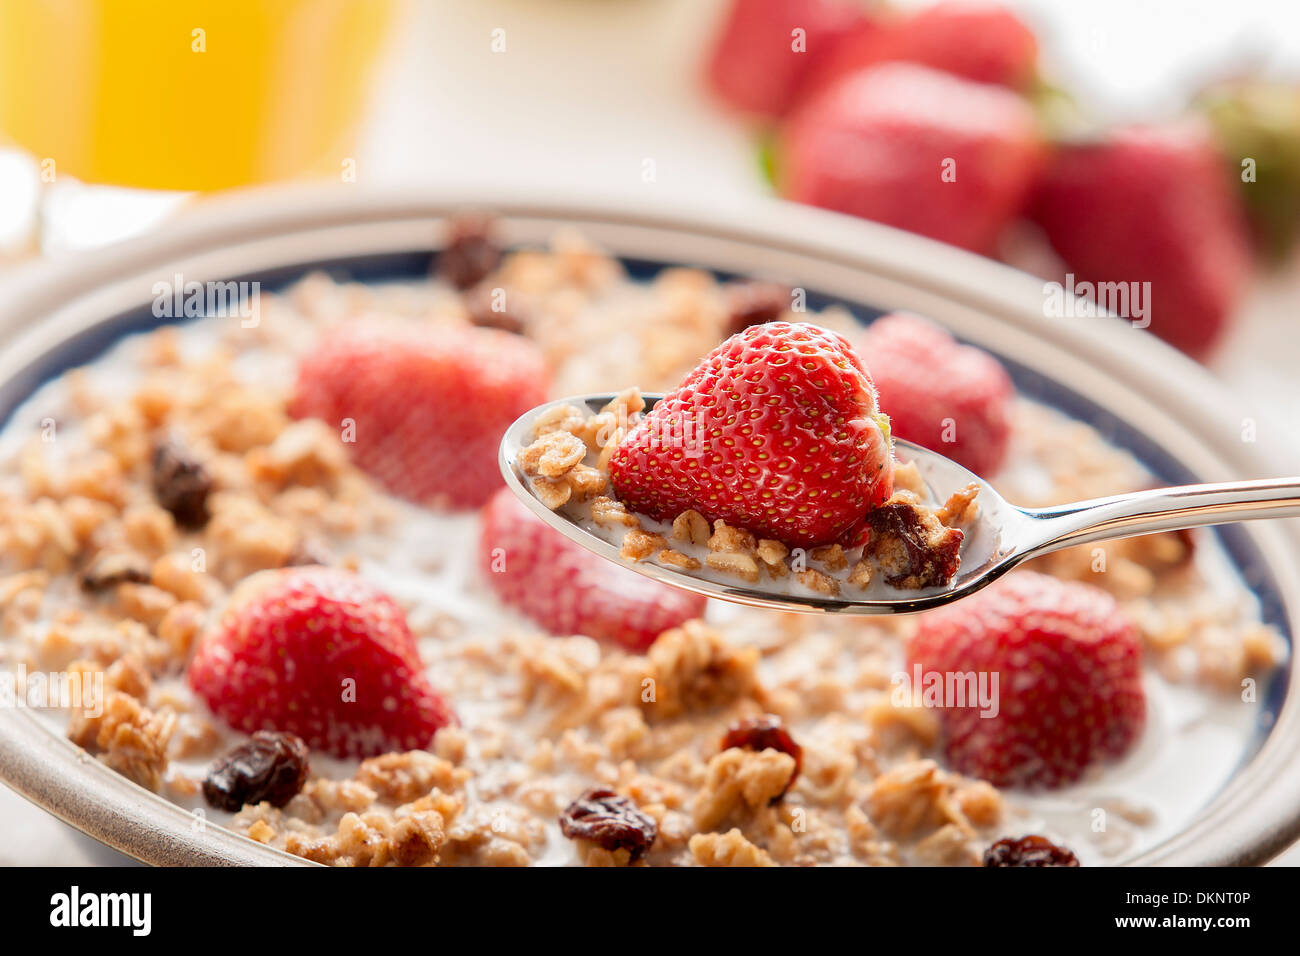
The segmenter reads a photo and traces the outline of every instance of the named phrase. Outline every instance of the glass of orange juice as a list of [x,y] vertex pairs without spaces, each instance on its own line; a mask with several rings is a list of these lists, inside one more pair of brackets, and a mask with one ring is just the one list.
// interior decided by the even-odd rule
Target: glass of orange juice
[[65,173],[86,182],[158,190],[212,190],[311,174],[340,173],[365,102],[368,75],[387,34],[396,0],[0,0],[0,134],[37,156],[46,182]]

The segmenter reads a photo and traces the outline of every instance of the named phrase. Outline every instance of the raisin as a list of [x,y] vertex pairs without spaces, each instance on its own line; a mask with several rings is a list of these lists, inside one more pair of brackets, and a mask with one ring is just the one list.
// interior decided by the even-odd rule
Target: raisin
[[791,306],[791,290],[777,283],[764,281],[752,280],[730,284],[725,290],[729,317],[727,326],[729,335],[738,333],[751,326],[777,321]]
[[179,526],[192,529],[202,527],[209,519],[207,500],[214,484],[206,468],[196,460],[182,442],[174,437],[168,437],[155,446],[153,457],[153,489],[158,503],[172,514]]
[[960,548],[964,535],[961,530],[944,526],[932,511],[919,504],[914,495],[901,491],[865,516],[872,533],[867,548],[884,571],[886,582],[895,587],[915,589],[947,584],[955,575],[960,565]]
[[722,749],[739,748],[756,751],[770,748],[790,755],[794,760],[794,770],[784,789],[773,799],[773,803],[781,799],[798,777],[801,767],[802,749],[793,739],[778,716],[768,714],[746,718],[732,725],[723,738]]
[[499,266],[504,254],[502,249],[493,236],[493,223],[490,218],[482,216],[462,216],[452,220],[448,243],[437,258],[437,274],[456,288],[463,291],[479,283]]
[[568,838],[588,840],[611,852],[620,849],[628,850],[631,862],[637,860],[653,843],[657,836],[657,825],[655,820],[642,811],[628,798],[608,789],[589,789],[563,811],[559,818],[562,833]]
[[235,748],[214,762],[203,783],[204,797],[210,805],[219,809],[235,812],[245,805],[266,801],[281,808],[299,792],[306,781],[309,773],[309,751],[303,740],[293,734],[270,731],[256,731],[248,742]]
[[149,583],[151,579],[151,571],[147,562],[139,555],[117,552],[99,552],[80,575],[79,582],[81,588],[89,593],[103,591],[123,583]]
[[1066,848],[1059,846],[1042,836],[1031,835],[1018,839],[1000,839],[985,851],[983,863],[984,867],[1079,867],[1080,863],[1074,853]]
[[[526,325],[525,315],[516,307],[498,308],[497,290],[479,287],[464,294],[464,302],[470,321],[476,326],[496,329],[522,335]],[[501,304],[508,302],[510,297],[502,297]]]

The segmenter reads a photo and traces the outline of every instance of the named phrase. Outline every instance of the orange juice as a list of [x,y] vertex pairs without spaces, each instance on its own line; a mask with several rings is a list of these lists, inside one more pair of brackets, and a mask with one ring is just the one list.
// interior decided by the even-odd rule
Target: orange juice
[[155,189],[208,190],[341,169],[366,96],[366,76],[386,34],[396,0],[0,0],[0,133],[35,154],[47,169],[91,182]]

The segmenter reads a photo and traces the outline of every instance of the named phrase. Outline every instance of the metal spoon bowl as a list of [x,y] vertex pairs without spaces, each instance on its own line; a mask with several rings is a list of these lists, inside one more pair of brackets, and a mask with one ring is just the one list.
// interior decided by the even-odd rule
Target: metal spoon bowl
[[[910,591],[876,583],[857,596],[830,597],[779,590],[773,580],[729,583],[648,562],[630,563],[619,556],[619,548],[580,525],[562,511],[552,511],[537,498],[518,462],[519,452],[533,441],[536,420],[555,406],[572,405],[595,414],[616,396],[609,393],[564,398],[536,407],[517,419],[503,435],[498,460],[507,485],[539,518],[591,552],[655,580],[721,600],[775,610],[866,615],[910,613],[937,607],[971,595],[1031,558],[1074,545],[1164,531],[1256,519],[1300,516],[1300,477],[1295,477],[1160,488],[1042,509],[1019,508],[1006,501],[987,482],[941,454],[895,438],[896,455],[901,461],[914,463],[936,502],[974,483],[979,486],[978,515],[965,529],[959,572],[947,586]],[[643,395],[648,412],[663,395]]]

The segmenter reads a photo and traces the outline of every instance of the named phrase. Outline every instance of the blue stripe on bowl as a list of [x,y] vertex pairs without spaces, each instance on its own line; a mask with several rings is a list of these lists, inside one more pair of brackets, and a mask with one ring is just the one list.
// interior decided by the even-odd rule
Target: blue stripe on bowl
[[[1193,483],[1200,479],[1150,437],[1112,412],[1060,382],[991,350],[1005,366],[1022,394],[1093,426],[1112,444],[1134,455],[1158,480],[1168,484]],[[125,336],[155,329],[178,321],[154,316],[149,304],[107,318],[60,344],[0,387],[0,427],[7,421],[16,409],[42,385],[70,369],[92,362]],[[338,281],[375,282],[413,280],[427,276],[436,258],[432,251],[413,251],[365,255],[303,263],[231,277],[228,281],[260,282],[263,291],[278,292],[311,272],[322,271]],[[1212,529],[1248,587],[1258,598],[1262,620],[1277,629],[1291,647],[1292,641],[1279,588],[1264,557],[1243,526],[1227,525]],[[1288,690],[1287,669],[1280,667],[1260,696],[1263,706],[1257,726],[1257,742],[1263,742]],[[816,312],[834,304],[846,308],[865,324],[884,313],[882,309],[807,290],[807,308]],[[646,279],[679,263],[625,257],[622,264],[633,278]],[[714,269],[715,277],[725,280],[742,277]]]

